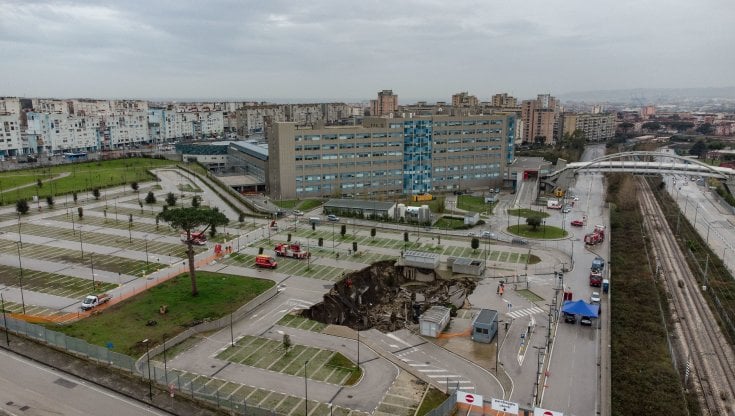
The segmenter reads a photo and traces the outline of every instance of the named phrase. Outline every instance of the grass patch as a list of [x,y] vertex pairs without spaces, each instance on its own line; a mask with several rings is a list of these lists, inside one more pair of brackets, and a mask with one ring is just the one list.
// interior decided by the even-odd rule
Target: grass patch
[[524,237],[538,239],[557,239],[566,237],[568,233],[560,228],[548,225],[538,227],[534,230],[528,225],[522,224],[520,225],[514,225],[507,228],[507,231],[512,234]]
[[464,223],[464,219],[456,217],[443,216],[438,220],[434,223],[433,227],[445,229],[461,229],[466,228]]
[[417,416],[422,416],[441,405],[449,396],[443,392],[439,390],[434,387],[429,387],[428,391],[424,397],[416,413]]
[[277,200],[271,199],[271,202],[277,206],[281,208],[288,209],[292,209],[296,207],[299,203],[301,201],[297,200]]
[[346,370],[350,371],[350,377],[343,383],[346,385],[354,385],[358,381],[359,381],[362,375],[362,370],[356,364],[340,353],[335,353],[326,364],[327,366],[336,367]]
[[486,211],[487,215],[491,215],[493,210],[494,204],[488,204],[484,202],[484,197],[479,196],[465,195],[461,195],[457,197],[457,208],[463,210],[481,213]]
[[[233,312],[275,284],[271,280],[199,271],[197,277],[199,295],[195,297],[191,296],[191,285],[188,274],[180,275],[132,298],[111,307],[98,314],[69,325],[51,327],[55,330],[100,346],[106,346],[109,342],[113,343],[115,351],[135,357],[145,352],[146,348],[140,341],[147,338],[151,340],[151,345],[162,344],[163,337],[170,338],[188,328],[206,320],[214,320]],[[168,305],[168,314],[160,315],[159,309],[161,305]],[[146,325],[149,320],[154,320],[158,323],[154,326]]]
[[2,193],[4,203],[13,203],[20,198],[29,200],[37,194],[43,202],[48,195],[55,196],[90,190],[94,188],[101,188],[138,182],[153,180],[154,176],[149,173],[150,169],[173,165],[174,161],[146,158],[125,158],[105,161],[94,161],[20,170],[6,173],[0,181],[1,189],[6,189],[14,183],[21,184],[28,183],[28,177],[32,175],[34,183],[38,179],[45,179],[66,173],[70,175],[43,184],[41,187],[32,186]]
[[524,208],[519,209],[511,209],[507,210],[508,215],[517,216],[525,218],[529,218],[533,217],[538,218],[546,218],[551,215],[547,213],[542,211],[537,211]]
[[181,184],[177,185],[177,189],[180,191],[185,192],[194,192],[198,193],[199,192],[203,192],[198,186],[194,186],[189,183],[185,183],[187,184]]
[[522,297],[523,297],[532,302],[537,302],[545,299],[528,289],[521,289],[516,291],[516,293]]
[[415,202],[408,200],[401,201],[408,206],[417,206],[428,205],[431,212],[436,213],[444,213],[444,205],[445,197],[437,197],[433,200],[429,201],[419,201]]
[[319,199],[307,199],[302,201],[298,208],[303,211],[309,211],[323,204],[323,201]]

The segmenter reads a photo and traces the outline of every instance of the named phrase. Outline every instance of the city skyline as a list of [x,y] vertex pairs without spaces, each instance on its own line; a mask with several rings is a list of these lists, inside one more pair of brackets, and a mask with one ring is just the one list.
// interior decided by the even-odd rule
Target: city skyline
[[590,7],[586,1],[576,0],[560,2],[530,1],[522,7],[504,3],[407,1],[393,4],[381,1],[354,3],[323,1],[305,3],[275,2],[219,2],[206,4],[182,2],[36,2],[0,1],[0,40],[3,44],[4,63],[0,72],[3,81],[0,96],[168,99],[214,99],[287,101],[310,100],[338,101],[369,100],[381,89],[393,89],[401,103],[419,101],[450,101],[452,94],[466,90],[483,101],[502,91],[525,100],[545,92],[557,95],[578,91],[640,88],[721,87],[731,86],[730,70],[735,64],[735,57],[725,52],[735,34],[727,12],[735,7],[724,0],[684,1],[614,2]]

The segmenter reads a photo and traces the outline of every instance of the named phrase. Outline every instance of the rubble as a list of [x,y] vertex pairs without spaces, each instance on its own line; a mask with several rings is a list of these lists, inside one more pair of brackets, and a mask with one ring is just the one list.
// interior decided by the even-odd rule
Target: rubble
[[464,304],[468,295],[473,292],[477,283],[471,277],[443,278],[434,271],[422,271],[434,276],[429,282],[408,279],[404,276],[415,276],[415,273],[408,273],[403,266],[396,266],[394,261],[381,261],[361,270],[350,273],[332,287],[328,293],[324,295],[323,301],[302,312],[305,317],[325,323],[343,325],[359,330],[375,328],[385,332],[395,331],[418,322],[418,317],[431,306],[438,305],[458,308]]

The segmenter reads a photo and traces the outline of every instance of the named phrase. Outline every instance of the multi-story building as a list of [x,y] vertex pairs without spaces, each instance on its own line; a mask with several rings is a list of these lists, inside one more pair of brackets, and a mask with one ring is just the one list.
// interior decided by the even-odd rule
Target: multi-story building
[[615,115],[611,114],[564,114],[562,119],[563,129],[563,134],[571,134],[576,130],[580,130],[584,133],[586,141],[604,141],[614,138],[616,126],[615,119]]
[[493,94],[491,103],[493,107],[500,108],[514,108],[518,106],[516,98],[505,93]]
[[8,97],[6,98],[0,98],[0,157],[13,156],[23,153],[22,149],[23,145],[21,141],[21,106],[19,98],[15,97]]
[[69,151],[95,151],[101,149],[100,136],[100,117],[94,117],[76,116],[63,113],[49,113],[27,112],[27,128],[25,137],[27,144],[27,153],[57,153]]
[[534,100],[525,100],[522,102],[521,115],[523,122],[523,141],[527,142],[551,144],[557,140],[559,135],[558,124],[559,116],[561,108],[559,101],[555,98],[547,94],[541,94]]
[[467,92],[459,92],[459,93],[452,95],[452,107],[474,107],[478,106],[479,102],[476,96],[471,95]]
[[381,116],[395,114],[398,109],[398,96],[394,94],[392,90],[383,90],[378,93],[376,100],[370,100],[370,116]]
[[464,189],[485,189],[489,186],[500,186],[505,166],[514,159],[515,116],[508,114],[488,115],[408,117],[410,118],[366,118],[361,126],[298,128],[295,123],[275,122],[266,131],[268,142],[267,185],[273,198],[296,198],[343,195],[364,196],[384,196]]
[[282,121],[286,120],[285,110],[283,106],[279,105],[250,105],[242,107],[236,111],[237,129],[237,133],[242,136],[264,131],[266,118],[274,122]]

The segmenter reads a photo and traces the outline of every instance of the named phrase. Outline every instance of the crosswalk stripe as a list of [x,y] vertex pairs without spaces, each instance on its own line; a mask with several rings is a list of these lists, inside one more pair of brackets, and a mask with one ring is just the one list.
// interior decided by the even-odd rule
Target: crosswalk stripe
[[[467,384],[471,383],[471,381],[465,380],[453,380],[449,383],[454,384]],[[448,382],[448,380],[437,380],[437,382],[445,384],[447,384]]]
[[463,377],[459,375],[447,375],[441,374],[443,375],[438,375],[428,374],[427,376],[431,378],[459,378]]
[[419,369],[420,372],[425,372],[423,373],[430,372],[447,372],[447,370],[441,369]]

